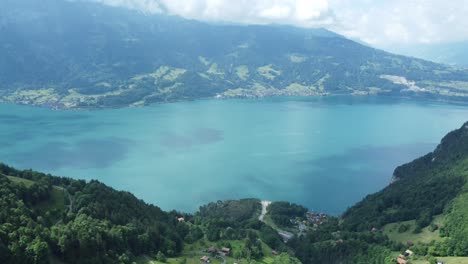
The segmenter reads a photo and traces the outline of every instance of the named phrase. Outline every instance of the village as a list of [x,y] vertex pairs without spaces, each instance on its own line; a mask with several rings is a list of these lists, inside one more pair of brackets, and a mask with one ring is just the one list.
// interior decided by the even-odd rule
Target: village
[[211,263],[211,257],[222,259],[222,263],[224,263],[226,262],[225,257],[230,255],[231,253],[231,249],[229,248],[223,247],[220,249],[219,249],[214,246],[212,246],[203,252],[208,254],[201,257],[200,260],[203,263]]

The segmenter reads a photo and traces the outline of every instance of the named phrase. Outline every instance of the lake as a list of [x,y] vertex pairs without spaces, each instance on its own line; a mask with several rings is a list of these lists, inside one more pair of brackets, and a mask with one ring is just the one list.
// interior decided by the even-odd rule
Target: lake
[[156,105],[139,108],[81,111],[56,111],[48,109],[0,103],[0,161],[19,168],[31,168],[56,175],[88,180],[97,179],[117,189],[129,191],[144,200],[167,210],[194,211],[202,204],[219,200],[251,197],[276,201],[283,200],[299,203],[313,210],[337,215],[368,194],[380,190],[389,183],[395,167],[431,151],[446,133],[461,126],[468,118],[468,107],[462,105],[367,97],[326,97],[322,98],[273,98],[245,100],[205,100]]

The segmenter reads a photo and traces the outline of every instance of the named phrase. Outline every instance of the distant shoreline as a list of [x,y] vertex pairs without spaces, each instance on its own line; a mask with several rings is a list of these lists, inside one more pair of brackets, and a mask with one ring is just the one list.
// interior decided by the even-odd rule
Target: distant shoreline
[[163,102],[156,102],[140,105],[104,106],[80,107],[64,107],[59,105],[24,103],[4,100],[0,98],[0,104],[8,104],[33,107],[44,108],[59,111],[93,111],[132,108],[139,108],[158,105],[188,102],[192,102],[214,100],[265,100],[274,98],[295,99],[301,99],[305,100],[309,99],[332,98],[347,98],[368,100],[369,99],[383,99],[400,100],[404,102],[437,103],[442,104],[459,105],[457,106],[468,107],[468,98],[463,97],[437,98],[431,98],[416,96],[379,95],[367,95],[345,94],[328,94],[326,95],[312,95],[308,96],[292,95],[273,95],[254,97],[215,97],[217,96],[203,98],[187,99],[174,100]]

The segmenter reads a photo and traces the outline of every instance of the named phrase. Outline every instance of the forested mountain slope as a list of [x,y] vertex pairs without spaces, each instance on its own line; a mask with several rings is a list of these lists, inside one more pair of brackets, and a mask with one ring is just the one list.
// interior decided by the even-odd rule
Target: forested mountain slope
[[366,230],[376,227],[381,227],[387,223],[415,219],[424,222],[430,221],[433,216],[443,213],[448,203],[457,196],[466,191],[464,187],[468,179],[468,122],[459,129],[451,132],[444,137],[438,147],[432,152],[407,164],[397,167],[394,173],[393,183],[380,192],[370,195],[347,211],[344,215],[347,225],[356,230]]
[[305,29],[283,26],[251,26],[206,24],[163,14],[155,15],[146,15],[133,11],[82,1],[48,0],[4,0],[0,12],[0,36],[0,98],[5,101],[65,108],[123,106],[211,97],[243,97],[285,95],[320,95],[333,94],[419,96],[440,99],[466,100],[468,93],[468,70],[434,63],[418,59],[395,55],[365,46],[323,29]]
[[[331,218],[328,222],[289,243],[300,260],[307,263],[397,263],[400,254],[404,254],[401,259],[410,263],[435,263],[436,259],[444,260],[448,256],[452,256],[447,263],[468,263],[468,123],[467,121],[461,128],[451,132],[443,138],[440,144],[433,152],[400,167],[395,170],[393,183],[381,191],[367,197],[349,209],[338,219]],[[410,252],[405,254],[406,249]]]

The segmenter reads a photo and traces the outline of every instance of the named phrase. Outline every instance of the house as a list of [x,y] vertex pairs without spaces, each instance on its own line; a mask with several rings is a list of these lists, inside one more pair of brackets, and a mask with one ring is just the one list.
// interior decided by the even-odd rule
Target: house
[[206,256],[204,256],[200,258],[200,261],[203,263],[210,263],[210,257]]
[[273,250],[272,251],[272,255],[276,256],[280,254],[276,251],[274,250]]
[[437,264],[445,264],[445,262],[439,261],[437,261]]
[[397,263],[400,264],[406,264],[407,262],[401,254],[397,259]]
[[282,238],[284,242],[287,242],[294,237],[294,234],[291,233],[286,231],[278,231],[278,233]]
[[411,256],[415,253],[414,252],[408,249],[405,251],[405,256]]
[[177,219],[179,223],[180,222],[185,222],[185,219],[182,217],[181,217]]
[[218,251],[216,247],[212,246],[213,247],[208,248],[206,252],[214,254],[218,252],[216,251]]
[[223,247],[221,250],[221,251],[225,256],[230,254],[231,251],[230,248]]

